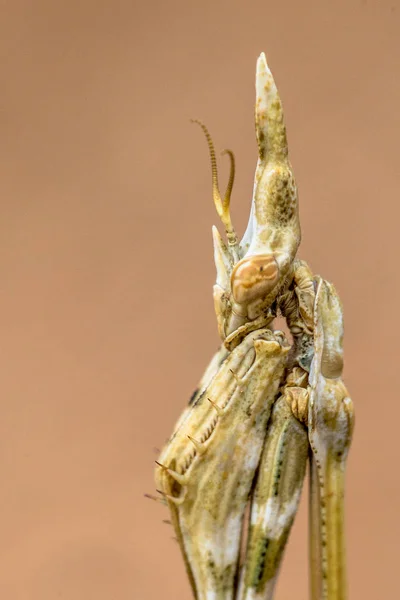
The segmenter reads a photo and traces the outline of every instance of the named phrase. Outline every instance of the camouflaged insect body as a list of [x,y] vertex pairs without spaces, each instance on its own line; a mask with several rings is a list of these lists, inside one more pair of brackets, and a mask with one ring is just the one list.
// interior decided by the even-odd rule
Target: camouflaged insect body
[[[217,275],[214,291],[214,304],[222,346],[208,366],[195,394],[181,416],[157,463],[156,484],[168,505],[194,594],[198,600],[262,600],[272,599],[283,553],[298,506],[309,455],[311,467],[310,538],[311,600],[344,600],[346,595],[343,518],[344,470],[353,428],[353,406],[341,378],[343,363],[342,355],[343,321],[340,301],[332,285],[313,275],[307,264],[295,257],[301,238],[296,184],[290,163],[281,101],[265,57],[262,53],[257,62],[255,115],[258,156],[249,223],[240,243],[230,218],[230,202],[235,166],[233,153],[228,150],[232,171],[223,197],[219,189],[216,158],[213,143],[206,127],[198,121],[206,136],[211,157],[214,204],[225,229],[227,243],[213,227],[214,253]],[[285,318],[292,337],[292,346],[282,332],[274,330],[273,321],[279,313]],[[247,543],[241,568],[238,563],[244,526],[248,526]],[[250,500],[249,522],[244,524],[244,513]]]

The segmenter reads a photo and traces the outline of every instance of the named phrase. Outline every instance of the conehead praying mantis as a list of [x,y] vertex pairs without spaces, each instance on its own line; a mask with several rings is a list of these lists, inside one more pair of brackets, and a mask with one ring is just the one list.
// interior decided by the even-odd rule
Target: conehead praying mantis
[[[215,207],[225,229],[226,240],[213,228],[214,253],[217,275],[214,291],[214,300],[221,347],[212,359],[157,462],[156,485],[161,500],[168,505],[195,598],[199,600],[264,600],[272,598],[282,556],[298,506],[308,460],[310,465],[309,547],[311,600],[345,600],[346,591],[343,506],[345,466],[354,424],[353,406],[341,377],[343,366],[343,321],[340,301],[333,285],[312,273],[308,265],[296,256],[301,237],[296,184],[290,162],[281,101],[265,57],[262,53],[257,62],[255,118],[258,156],[249,224],[240,242],[231,221],[230,202],[235,167],[233,152],[227,151],[232,165],[225,195],[220,193],[213,142],[205,126],[199,123],[207,139],[212,164],[212,188]],[[283,332],[274,329],[274,319],[280,315],[285,318],[292,338],[290,345]],[[246,547],[239,561],[244,527],[248,527]],[[244,518],[248,503],[250,507],[248,520]]]

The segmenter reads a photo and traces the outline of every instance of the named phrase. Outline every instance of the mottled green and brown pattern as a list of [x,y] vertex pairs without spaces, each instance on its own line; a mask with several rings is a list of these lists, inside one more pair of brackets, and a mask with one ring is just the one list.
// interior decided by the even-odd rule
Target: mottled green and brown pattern
[[[343,363],[342,349],[343,323],[340,301],[332,285],[313,275],[307,264],[295,257],[301,238],[296,184],[288,156],[288,147],[281,100],[265,58],[262,53],[257,62],[255,115],[258,155],[250,217],[243,239],[239,241],[230,217],[230,198],[233,185],[235,164],[233,153],[227,149],[231,164],[229,181],[223,198],[219,189],[216,157],[212,140],[205,126],[198,121],[206,136],[211,158],[214,203],[225,229],[227,241],[213,227],[214,253],[217,275],[214,291],[214,303],[222,345],[212,360],[157,462],[156,485],[169,507],[172,521],[183,555],[195,598],[199,600],[267,600],[272,599],[283,553],[298,506],[309,455],[311,468],[310,519],[311,600],[344,600],[346,596],[343,508],[345,463],[353,429],[353,407],[341,378]],[[274,320],[279,314],[285,318],[292,337],[291,347],[283,332],[274,330]],[[240,567],[240,551],[244,527],[248,527],[247,543]],[[243,517],[250,501],[249,522]]]

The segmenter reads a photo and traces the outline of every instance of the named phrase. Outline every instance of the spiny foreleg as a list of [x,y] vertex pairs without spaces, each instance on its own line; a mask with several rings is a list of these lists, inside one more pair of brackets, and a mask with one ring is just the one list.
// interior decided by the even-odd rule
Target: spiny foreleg
[[165,496],[171,509],[172,519],[185,559],[195,595],[199,600],[232,600],[237,572],[243,517],[253,479],[264,443],[267,423],[283,377],[289,346],[281,333],[274,334],[268,329],[262,329],[251,333],[227,356],[206,388],[186,414],[160,456],[156,477],[157,486]]
[[301,407],[307,396],[307,373],[297,366],[291,373],[273,409],[267,432],[265,443],[258,470],[256,483],[252,498],[248,540],[244,566],[242,570],[238,600],[268,600],[272,598],[284,550],[298,506],[304,479],[308,454],[308,440],[306,427],[293,413],[292,407]]

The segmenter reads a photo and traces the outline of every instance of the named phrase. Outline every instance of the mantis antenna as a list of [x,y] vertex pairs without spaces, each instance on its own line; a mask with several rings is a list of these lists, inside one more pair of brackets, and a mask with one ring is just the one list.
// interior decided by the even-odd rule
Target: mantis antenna
[[235,177],[235,160],[234,153],[228,149],[222,150],[221,155],[228,154],[230,161],[230,172],[227,186],[223,199],[220,192],[218,181],[218,171],[215,150],[211,136],[206,126],[199,120],[193,118],[192,122],[198,124],[204,132],[208,145],[210,156],[212,172],[212,186],[214,203],[218,214],[225,228],[228,241],[228,245],[235,261],[239,260],[239,248],[238,239],[231,220],[230,211],[230,199]]

